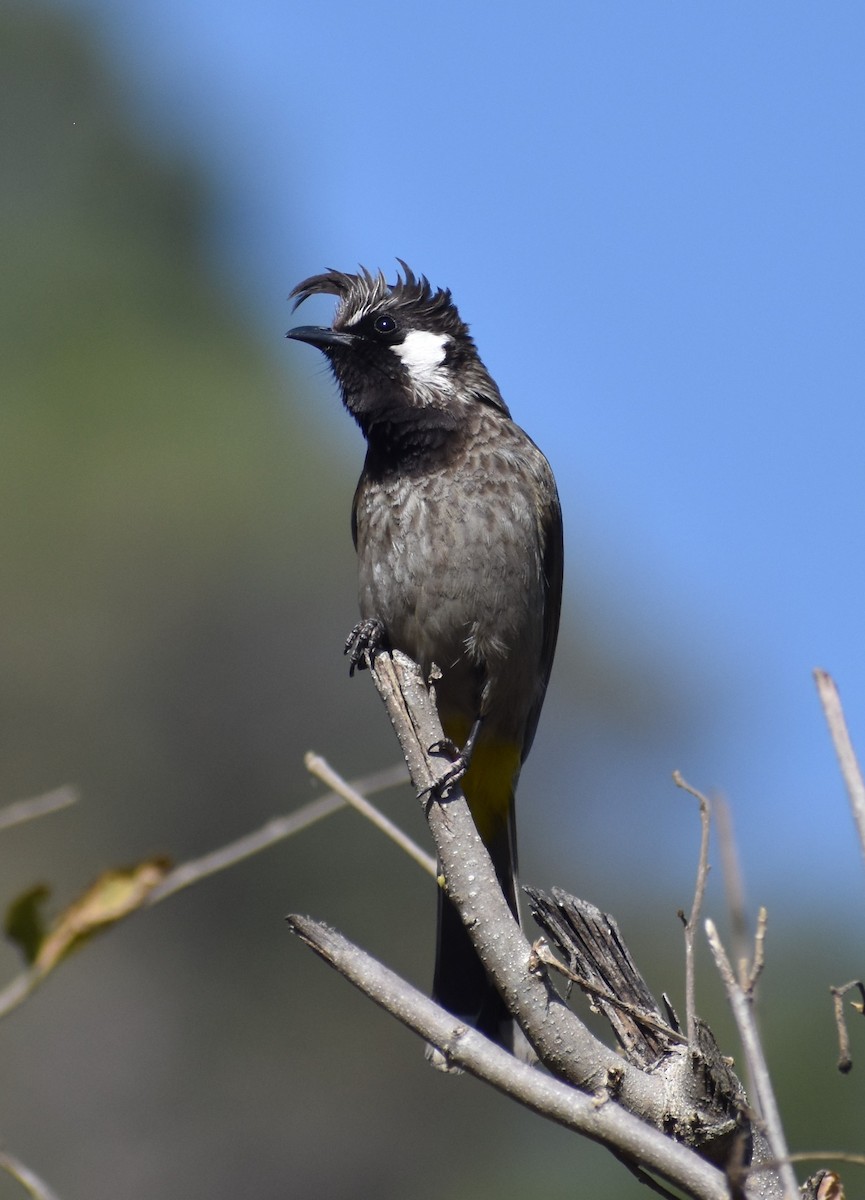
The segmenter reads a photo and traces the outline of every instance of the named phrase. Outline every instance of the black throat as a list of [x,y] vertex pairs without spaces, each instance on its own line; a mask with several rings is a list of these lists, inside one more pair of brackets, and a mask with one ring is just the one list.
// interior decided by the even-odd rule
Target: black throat
[[368,446],[365,469],[371,476],[379,478],[396,471],[402,474],[415,474],[440,466],[450,457],[461,440],[462,430],[455,414],[437,407],[406,408],[366,420],[359,418]]

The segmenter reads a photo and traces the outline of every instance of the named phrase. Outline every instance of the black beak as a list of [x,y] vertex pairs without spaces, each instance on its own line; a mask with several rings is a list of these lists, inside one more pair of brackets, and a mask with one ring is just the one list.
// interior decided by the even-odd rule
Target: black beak
[[340,346],[347,347],[353,345],[356,339],[355,335],[323,327],[303,326],[293,328],[287,332],[286,337],[313,345],[324,351],[332,347]]

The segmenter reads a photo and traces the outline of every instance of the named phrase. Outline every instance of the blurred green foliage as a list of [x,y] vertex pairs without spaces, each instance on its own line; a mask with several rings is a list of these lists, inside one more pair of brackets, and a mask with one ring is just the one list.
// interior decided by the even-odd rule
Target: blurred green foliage
[[[267,644],[288,649],[277,631],[299,612],[317,574],[327,594],[327,521],[337,508],[338,488],[328,490],[322,449],[298,442],[284,385],[202,253],[203,185],[193,173],[131,138],[123,123],[123,94],[96,64],[72,22],[22,9],[5,17],[1,51],[4,83],[0,209],[4,270],[0,279],[0,526],[2,645],[3,784],[9,792],[28,791],[70,773],[90,789],[123,770],[129,754],[147,763],[148,789],[174,786],[179,800],[188,781],[183,758],[202,759],[197,730],[224,759],[227,728],[241,753],[254,719],[247,704]],[[180,760],[164,761],[166,725],[192,733],[174,737]],[[202,729],[224,703],[231,707],[206,735]]]

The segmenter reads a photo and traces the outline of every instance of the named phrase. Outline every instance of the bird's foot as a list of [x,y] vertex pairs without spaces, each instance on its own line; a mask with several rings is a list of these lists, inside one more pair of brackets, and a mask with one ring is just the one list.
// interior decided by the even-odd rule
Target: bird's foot
[[482,720],[478,717],[473,725],[466,743],[462,748],[458,747],[452,739],[445,737],[431,745],[427,752],[432,755],[443,755],[451,758],[451,764],[447,770],[429,790],[441,797],[455,784],[460,781],[468,769]]
[[[451,764],[445,772],[428,791],[436,793],[440,797],[444,797],[446,793],[464,777],[469,765],[469,759],[465,754],[458,752],[452,759]],[[450,753],[449,750],[439,751],[446,743],[439,742],[430,747],[429,753],[434,754],[439,752]]]
[[386,641],[384,626],[381,620],[374,618],[367,618],[355,625],[345,642],[344,653],[349,656],[350,666],[350,676],[354,675],[356,669],[361,670],[369,668],[372,658],[383,646]]
[[465,757],[457,744],[450,737],[444,737],[428,747],[428,754],[436,756],[444,756],[450,758],[453,765],[462,767],[461,773],[465,773],[469,761],[460,762]]

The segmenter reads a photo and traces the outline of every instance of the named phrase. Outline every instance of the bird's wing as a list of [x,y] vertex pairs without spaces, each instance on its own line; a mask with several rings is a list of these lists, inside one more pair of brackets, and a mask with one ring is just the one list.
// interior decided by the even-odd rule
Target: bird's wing
[[522,762],[526,759],[534,738],[552,667],[559,627],[562,595],[564,556],[562,514],[554,478],[546,462],[547,501],[539,513],[539,531],[541,543],[544,597],[543,632],[539,673],[541,683],[537,696],[528,716],[522,750]]

